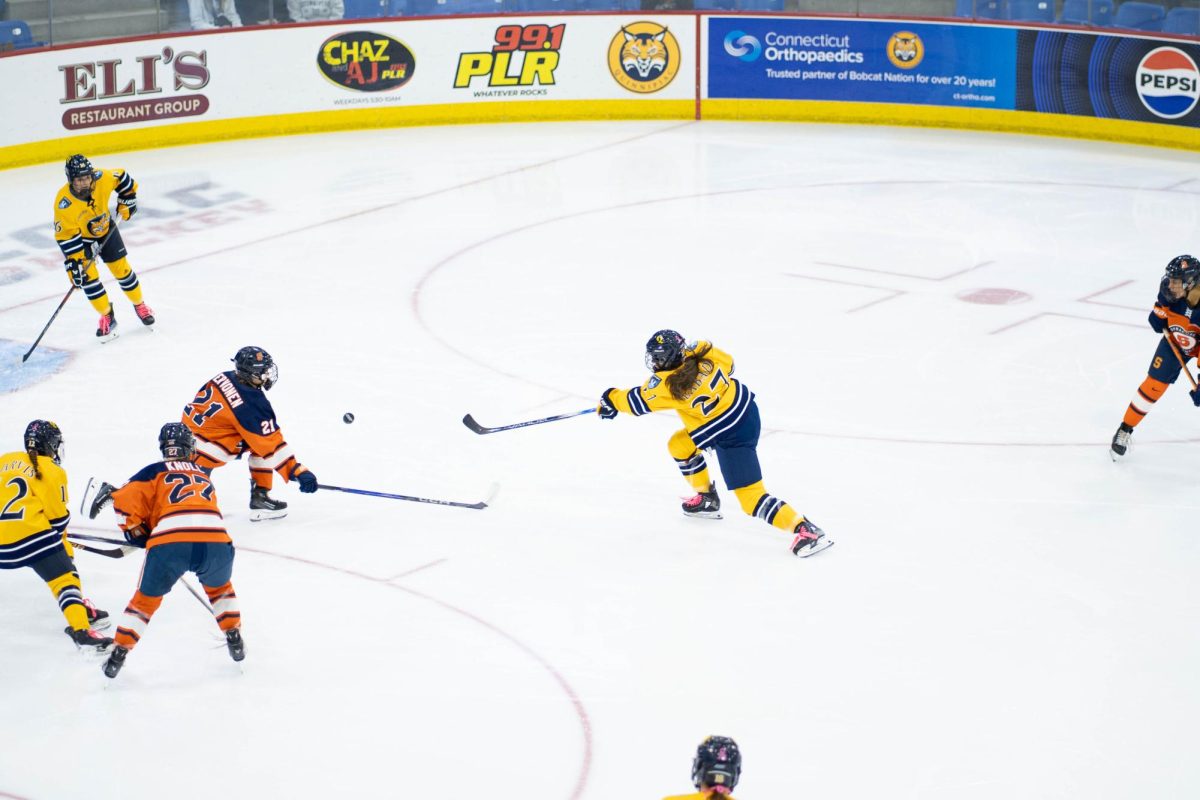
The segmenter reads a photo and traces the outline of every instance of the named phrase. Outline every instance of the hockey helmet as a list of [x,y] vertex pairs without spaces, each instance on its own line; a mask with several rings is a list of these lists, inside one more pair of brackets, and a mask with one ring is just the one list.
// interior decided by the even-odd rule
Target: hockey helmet
[[235,364],[235,371],[238,378],[247,384],[267,390],[271,389],[278,379],[278,369],[270,354],[261,348],[253,346],[247,346],[240,349],[232,360]]
[[184,424],[180,422],[171,422],[163,425],[160,431],[158,439],[160,452],[165,459],[180,460],[191,460],[195,454],[195,439],[190,429]]
[[646,343],[645,364],[650,371],[657,372],[675,369],[683,362],[683,353],[686,343],[681,334],[676,331],[668,329],[663,329],[654,333]]
[[1200,279],[1200,262],[1193,256],[1185,254],[1173,258],[1169,263],[1166,269],[1167,278],[1181,280],[1187,286],[1195,285]]
[[720,736],[709,736],[698,746],[692,769],[692,777],[694,785],[697,789],[706,788],[723,788],[728,792],[734,789],[740,777],[741,767],[741,755],[737,744],[732,738]]
[[31,456],[38,455],[50,457],[56,464],[60,464],[63,456],[63,437],[60,429],[54,422],[45,420],[34,420],[28,424],[24,436],[25,449]]
[[[75,189],[75,179],[83,177],[90,177],[94,179],[95,175],[95,169],[89,160],[81,154],[76,154],[67,159],[65,166],[65,172],[67,179],[73,192]],[[86,189],[86,195],[82,199],[87,199],[91,194],[91,187]]]

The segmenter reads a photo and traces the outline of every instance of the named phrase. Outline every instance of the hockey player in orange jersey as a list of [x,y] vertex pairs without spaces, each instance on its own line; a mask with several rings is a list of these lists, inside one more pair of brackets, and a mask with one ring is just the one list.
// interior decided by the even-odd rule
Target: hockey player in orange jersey
[[[144,301],[139,279],[126,259],[127,252],[116,222],[116,216],[128,221],[137,211],[137,184],[125,170],[98,170],[84,156],[77,154],[67,160],[65,170],[68,183],[60,189],[55,199],[54,220],[55,238],[66,259],[65,266],[72,283],[83,290],[89,301],[101,316],[95,335],[103,341],[115,337],[117,324],[113,306],[100,279],[96,260],[102,259],[131,303],[140,321],[148,327],[155,323],[153,312]],[[118,198],[115,215],[110,213],[110,197],[115,192]]]
[[240,611],[231,579],[235,548],[224,525],[209,471],[194,463],[195,441],[189,429],[179,422],[166,423],[159,432],[159,448],[164,460],[146,466],[119,489],[103,483],[88,513],[93,519],[102,507],[111,501],[120,527],[129,543],[147,548],[139,584],[118,627],[113,648],[102,670],[111,679],[119,673],[129,652],[136,646],[165,596],[186,572],[194,572],[203,586],[219,628],[225,634],[228,650],[235,661],[243,660],[245,653],[240,631]]
[[104,651],[113,641],[95,631],[110,626],[109,615],[95,607],[83,597],[79,574],[73,561],[73,547],[63,536],[71,517],[68,509],[67,476],[61,465],[63,438],[59,426],[48,420],[34,420],[26,427],[23,450],[0,455],[0,569],[31,568],[47,584],[68,624],[64,631],[80,649]]
[[240,349],[233,359],[236,369],[220,373],[202,386],[191,403],[184,407],[182,419],[195,436],[197,445],[197,464],[207,468],[217,468],[248,453],[251,476],[250,517],[252,521],[286,517],[287,503],[270,497],[268,493],[273,483],[272,471],[278,472],[286,481],[297,480],[301,492],[312,493],[318,489],[316,476],[297,460],[279,428],[272,406],[265,393],[276,383],[278,376],[277,366],[269,354],[260,347],[248,346]]
[[663,800],[735,800],[731,794],[741,776],[741,756],[738,746],[734,740],[728,737],[709,736],[699,746],[692,767],[692,777],[694,785],[698,791],[692,794],[667,797]]
[[621,412],[639,416],[655,411],[675,410],[685,425],[668,440],[668,448],[681,472],[697,494],[683,504],[684,514],[701,518],[720,518],[720,501],[701,450],[709,447],[716,452],[726,486],[735,494],[744,512],[792,535],[791,552],[804,558],[832,545],[820,528],[781,500],[765,492],[756,448],[761,426],[755,395],[734,376],[733,357],[706,341],[687,343],[677,331],[661,330],[652,335],[646,345],[645,364],[653,374],[642,386],[627,390],[607,389],[603,394],[596,412],[604,419],[613,419]]
[[[1200,334],[1200,311],[1200,262],[1192,255],[1180,255],[1170,261],[1160,282],[1158,297],[1149,317],[1149,324],[1157,333],[1170,335],[1185,361],[1196,355]],[[1179,377],[1182,367],[1165,336],[1160,338],[1146,377],[1137,390],[1111,443],[1110,456],[1115,461],[1127,453],[1135,429],[1166,391]],[[1194,403],[1200,406],[1200,394],[1193,391],[1191,395]]]

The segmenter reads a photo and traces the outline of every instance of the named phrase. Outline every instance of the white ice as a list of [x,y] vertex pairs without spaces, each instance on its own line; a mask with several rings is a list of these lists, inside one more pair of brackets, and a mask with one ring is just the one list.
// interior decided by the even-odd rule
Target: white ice
[[[122,228],[158,326],[145,332],[110,279],[122,336],[99,346],[91,307],[75,296],[26,368],[17,361],[68,286],[48,243],[45,267],[0,289],[0,339],[11,339],[1,379],[11,387],[59,351],[60,371],[0,397],[0,451],[15,450],[30,418],[54,418],[64,429],[73,503],[91,475],[117,483],[157,458],[156,433],[246,343],[270,350],[282,375],[270,396],[287,439],[323,483],[471,502],[502,486],[491,507],[479,512],[275,485],[292,512],[283,522],[250,524],[244,463],[218,470],[215,480],[238,551],[235,574],[248,650],[243,672],[228,659],[208,612],[177,586],[114,682],[67,641],[57,606],[31,569],[0,573],[0,796],[37,800],[121,798],[653,798],[690,791],[690,757],[705,734],[735,736],[745,756],[738,798],[1101,799],[1200,797],[1200,688],[1198,490],[1200,419],[1181,378],[1137,430],[1130,456],[1114,465],[1107,447],[1157,343],[1145,319],[1167,260],[1200,249],[1200,166],[1192,154],[1116,145],[976,133],[780,124],[616,123],[451,127],[296,137],[95,156],[98,166],[130,169],[145,213]],[[641,383],[643,341],[662,326],[713,341],[736,356],[738,374],[759,397],[765,487],[819,523],[838,545],[807,561],[790,556],[787,535],[741,513],[727,490],[722,522],[683,519],[677,502],[688,492],[665,448],[674,418],[583,418],[479,437],[460,424],[467,411],[489,426],[587,408],[606,387]],[[48,224],[60,163],[0,173],[0,215],[12,229]],[[139,561],[78,554],[86,594],[118,619],[137,582]],[[117,535],[110,513],[74,520],[80,533]]]

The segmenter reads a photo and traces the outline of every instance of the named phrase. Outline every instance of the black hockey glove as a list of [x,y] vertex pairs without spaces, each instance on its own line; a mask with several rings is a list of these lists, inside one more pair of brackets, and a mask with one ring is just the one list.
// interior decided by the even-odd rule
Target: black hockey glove
[[131,528],[123,531],[124,537],[131,546],[142,548],[146,547],[146,542],[149,537],[149,531],[143,524],[139,524]]
[[1196,406],[1200,407],[1200,389],[1196,389],[1189,392],[1190,397],[1191,397],[1193,402]]
[[1149,316],[1149,325],[1158,333],[1162,333],[1166,327],[1166,319],[1152,311]]
[[313,472],[305,467],[301,467],[301,471],[294,475],[295,479],[299,482],[301,493],[315,493],[318,488],[318,481]]
[[84,261],[73,259],[67,259],[64,263],[65,268],[72,283],[75,287],[82,287],[86,281],[87,266]]
[[603,419],[608,420],[615,419],[618,415],[618,411],[609,398],[610,393],[618,390],[609,388],[602,395],[597,410],[598,415]]
[[112,503],[112,494],[116,487],[112,485],[102,481],[98,490],[89,508],[88,515],[90,519],[95,519],[104,506]]

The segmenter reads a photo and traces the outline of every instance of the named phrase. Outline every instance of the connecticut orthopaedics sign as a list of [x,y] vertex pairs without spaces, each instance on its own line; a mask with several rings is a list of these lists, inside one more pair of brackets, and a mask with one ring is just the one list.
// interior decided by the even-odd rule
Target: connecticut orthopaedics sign
[[60,159],[65,150],[103,152],[255,136],[402,125],[581,119],[756,119],[925,125],[1075,136],[1200,150],[1200,41],[954,22],[679,13],[403,19],[225,30],[0,54],[0,79],[10,112],[0,117],[0,168]]

